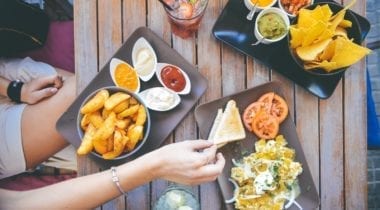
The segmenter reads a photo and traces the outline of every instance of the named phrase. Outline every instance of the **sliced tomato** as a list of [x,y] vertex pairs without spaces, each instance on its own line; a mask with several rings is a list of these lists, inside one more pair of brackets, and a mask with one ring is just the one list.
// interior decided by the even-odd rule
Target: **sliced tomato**
[[260,102],[264,103],[267,109],[268,109],[269,111],[272,106],[272,102],[275,95],[275,93],[274,92],[271,92],[267,93],[261,96],[258,100]]
[[279,131],[279,123],[277,119],[273,116],[263,111],[260,111],[255,117],[252,122],[251,126],[253,131],[259,138],[264,139],[274,139],[277,135]]
[[270,110],[270,113],[271,115],[276,117],[279,122],[280,123],[282,123],[284,121],[288,114],[288,108],[287,104],[284,99],[280,96],[276,94],[275,94],[272,102],[272,106]]
[[261,102],[254,102],[247,106],[247,107],[244,111],[242,118],[243,118],[243,122],[246,128],[250,131],[252,131],[252,127],[251,124],[253,120],[256,115],[260,110],[264,110],[268,112],[270,111],[265,109],[265,104]]
[[269,92],[260,97],[258,101],[262,102],[266,104],[266,105],[264,106],[269,107],[270,112],[269,113],[277,118],[279,122],[280,123],[284,121],[288,114],[288,108],[287,104],[283,98],[277,94],[276,94],[273,92]]

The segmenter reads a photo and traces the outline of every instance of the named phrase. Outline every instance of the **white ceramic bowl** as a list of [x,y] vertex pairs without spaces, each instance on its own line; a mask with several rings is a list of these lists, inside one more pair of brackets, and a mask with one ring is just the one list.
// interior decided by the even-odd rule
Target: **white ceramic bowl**
[[[273,7],[262,10],[259,14],[258,13],[255,23],[254,30],[254,34],[257,40],[262,40],[261,43],[265,44],[269,44],[277,42],[283,39],[287,34],[289,30],[290,24],[289,19],[286,13],[282,10],[278,8]],[[280,16],[284,21],[286,27],[286,31],[282,36],[275,39],[270,39],[262,37],[264,36],[259,32],[258,23],[258,22],[263,15],[267,14],[269,13],[274,13]]]
[[[187,74],[179,67],[175,65],[166,63],[157,63],[156,74],[157,77],[159,81],[164,87],[169,89],[175,92],[180,95],[185,95],[190,93],[191,89],[191,82]],[[180,91],[176,91],[166,85],[165,84],[162,80],[161,73],[164,67],[166,67],[167,66],[173,66],[178,69],[179,69],[183,76],[184,76],[186,84],[185,85],[184,89]]]
[[[120,86],[116,83],[115,75],[114,77],[115,73],[115,71],[118,65],[121,64],[125,64],[131,67],[132,68],[128,63],[124,62],[124,61],[117,58],[112,58],[110,64],[110,74],[113,81],[116,86]],[[131,90],[135,93],[138,93],[140,90],[140,82],[139,78],[137,78],[138,86],[137,84],[137,89],[133,91],[134,90]]]
[[155,111],[168,111],[176,107],[181,101],[181,99],[178,94],[164,87],[154,87],[145,90],[139,93],[139,95],[145,103],[148,108]]
[[[259,5],[258,3],[256,6],[256,12],[258,12],[264,9],[272,7],[277,1],[278,0],[272,0],[272,1],[269,5],[265,6],[264,7]],[[251,1],[252,0],[244,0],[244,3],[247,9],[251,11],[253,9],[254,5]],[[260,0],[256,0],[258,1]]]
[[[278,0],[278,4],[280,9],[281,9],[291,18],[297,17],[296,16],[296,14],[292,14],[287,10],[285,9],[281,1],[282,0]],[[314,2],[314,0],[310,0],[310,3],[299,8],[297,12],[302,8],[307,7],[313,4]]]
[[132,62],[133,66],[135,69],[141,80],[145,82],[149,81],[153,76],[154,75],[157,63],[157,57],[155,52],[153,48],[150,44],[145,38],[141,37],[136,42],[133,47],[132,52]]

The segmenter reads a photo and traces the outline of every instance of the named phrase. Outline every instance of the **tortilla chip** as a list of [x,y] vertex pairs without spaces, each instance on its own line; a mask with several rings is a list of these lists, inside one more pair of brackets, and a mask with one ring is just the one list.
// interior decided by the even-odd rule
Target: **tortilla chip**
[[312,44],[326,29],[327,28],[327,24],[321,21],[318,21],[308,29],[302,43],[302,47],[308,46]]
[[346,67],[351,65],[357,62],[365,56],[369,54],[371,52],[369,49],[356,44],[342,37],[337,37],[336,42],[335,53],[331,60],[331,62],[336,62],[336,67],[339,68]]
[[297,55],[304,61],[311,61],[315,60],[320,53],[325,49],[332,39],[327,39],[320,42],[316,43],[315,44],[303,47],[298,47],[296,50]]
[[302,45],[303,39],[305,36],[304,30],[294,27],[290,27],[291,40],[290,41],[291,48],[295,48]]
[[290,46],[296,53],[299,58],[303,61],[305,69],[322,68],[328,72],[352,65],[371,52],[369,49],[353,43],[353,40],[348,37],[348,33],[346,29],[352,27],[352,22],[344,19],[346,12],[356,1],[352,1],[351,3],[334,15],[327,3],[312,10],[305,9],[301,9],[299,15],[297,24],[290,27],[291,38],[290,42]]
[[317,21],[311,15],[311,10],[304,9],[302,8],[299,12],[298,18],[297,25],[299,28],[307,28],[311,25],[315,24]]

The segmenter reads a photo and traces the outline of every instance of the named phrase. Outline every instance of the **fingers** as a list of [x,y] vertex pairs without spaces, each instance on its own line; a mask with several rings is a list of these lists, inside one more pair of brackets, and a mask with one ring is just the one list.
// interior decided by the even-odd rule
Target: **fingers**
[[186,141],[190,147],[194,150],[202,150],[207,148],[213,145],[213,143],[209,141],[205,140],[194,140],[190,141]]
[[47,88],[34,92],[35,98],[36,96],[37,101],[39,101],[43,99],[51,96],[55,94],[58,90],[58,89],[54,87],[50,87],[48,88]]
[[222,173],[225,164],[225,160],[222,154],[220,153],[219,152],[216,156],[216,162],[213,164],[208,164],[203,166],[199,168],[195,174],[196,174],[196,177],[193,177],[189,184],[191,185],[195,185],[199,184],[216,180],[218,176]]
[[204,156],[203,159],[203,164],[201,165],[207,165],[205,164],[213,163],[215,160],[215,155],[217,150],[217,146],[216,145],[212,145],[212,146],[205,149],[199,154],[202,154]]
[[52,75],[50,76],[42,77],[37,79],[35,85],[36,85],[35,88],[36,90],[44,88],[50,86],[52,86],[56,88],[60,88],[62,85],[62,78],[59,77],[61,76],[56,75]]

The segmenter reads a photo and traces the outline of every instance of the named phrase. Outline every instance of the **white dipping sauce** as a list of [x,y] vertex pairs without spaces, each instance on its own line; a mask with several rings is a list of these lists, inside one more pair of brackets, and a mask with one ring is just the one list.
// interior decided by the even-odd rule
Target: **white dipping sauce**
[[146,76],[150,74],[154,67],[154,56],[151,51],[147,48],[143,48],[139,49],[136,55],[136,61],[137,59],[135,66],[134,66],[139,75]]
[[147,104],[149,104],[149,106],[154,108],[158,110],[166,110],[172,106],[176,102],[175,99],[175,95],[171,92],[163,88],[155,88],[148,90],[148,91],[145,98]]

